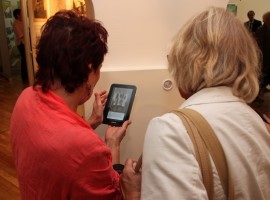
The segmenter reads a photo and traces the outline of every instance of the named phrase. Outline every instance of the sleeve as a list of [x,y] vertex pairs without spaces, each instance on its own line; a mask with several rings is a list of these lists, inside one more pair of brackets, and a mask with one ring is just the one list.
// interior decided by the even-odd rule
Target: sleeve
[[208,199],[202,180],[200,169],[195,157],[194,149],[191,141],[180,119],[175,114],[167,114],[161,117],[152,119],[149,124],[147,130],[144,143],[142,174],[142,187],[141,200],[156,199],[154,200],[163,199],[199,199],[201,200]]
[[[255,33],[255,37],[257,44],[261,51],[263,51],[264,45],[264,27],[262,26],[260,27],[259,27]],[[260,63],[263,63],[263,55],[261,52],[260,57]]]
[[260,29],[259,27],[255,33],[255,37],[258,45],[261,50],[263,50],[263,42],[264,34],[263,27],[260,27]]
[[71,188],[71,194],[70,199],[74,199],[87,200],[91,199],[104,200],[116,200],[120,199],[119,179],[119,174],[113,169],[112,164],[112,159],[111,154],[108,148],[104,145],[102,146],[96,147],[94,151],[92,151],[90,156],[85,157],[83,162],[78,169],[74,176],[73,181]]
[[261,21],[257,21],[259,22],[259,26],[258,27],[262,26],[262,22]]

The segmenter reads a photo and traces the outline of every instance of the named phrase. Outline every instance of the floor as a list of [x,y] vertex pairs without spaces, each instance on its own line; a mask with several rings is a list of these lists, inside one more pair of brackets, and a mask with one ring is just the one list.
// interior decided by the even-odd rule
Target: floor
[[[27,85],[23,84],[20,77],[20,71],[17,69],[13,69],[13,80],[10,82],[6,80],[0,76],[0,117],[1,121],[0,128],[0,200],[18,200],[20,199],[18,183],[16,176],[16,172],[11,149],[9,141],[9,124],[12,111],[15,103],[18,97],[21,92]],[[270,90],[267,90],[263,96],[263,101],[258,103],[258,102],[252,105],[258,112],[264,113],[270,115]]]
[[15,167],[9,140],[9,126],[11,114],[15,103],[18,97],[21,92],[27,85],[23,84],[20,77],[20,71],[16,68],[12,70],[13,74],[12,81],[8,81],[0,76],[0,120],[1,118],[0,125],[0,200],[19,200],[20,198],[18,182],[17,180]]

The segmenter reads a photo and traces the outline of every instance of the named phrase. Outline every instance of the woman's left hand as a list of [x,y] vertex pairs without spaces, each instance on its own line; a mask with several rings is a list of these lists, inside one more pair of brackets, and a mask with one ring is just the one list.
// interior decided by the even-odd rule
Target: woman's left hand
[[131,122],[130,120],[126,120],[121,127],[108,126],[108,127],[105,134],[105,141],[107,145],[110,149],[112,154],[112,163],[115,164],[119,163],[120,161],[120,144],[126,133],[126,131]]
[[121,142],[125,135],[126,131],[128,127],[131,123],[131,121],[130,120],[126,120],[121,127],[109,126],[108,127],[106,131],[105,138],[105,142],[106,142],[108,146],[115,145],[120,145]]
[[102,123],[103,119],[103,113],[108,96],[108,94],[105,90],[99,93],[95,93],[95,100],[93,104],[93,109],[92,114],[89,119],[88,121],[90,125],[93,129],[95,129]]
[[127,159],[125,163],[125,165],[122,175],[121,173],[120,186],[123,198],[126,200],[140,200],[141,192],[141,171],[137,172],[135,172],[135,167],[137,162],[131,159]]

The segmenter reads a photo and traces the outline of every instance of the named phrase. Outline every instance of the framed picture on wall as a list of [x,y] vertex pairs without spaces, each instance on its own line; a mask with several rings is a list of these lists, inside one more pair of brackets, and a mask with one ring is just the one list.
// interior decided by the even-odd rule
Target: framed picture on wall
[[5,19],[10,18],[12,19],[12,13],[11,6],[11,2],[6,0],[3,0],[2,3],[4,14]]
[[73,10],[80,14],[81,15],[85,16],[86,14],[86,7],[85,0],[73,0],[73,1],[72,5],[73,4],[72,8],[73,6],[72,10]]
[[47,1],[45,0],[33,0],[33,7],[34,21],[43,21],[47,20],[48,15],[47,10]]

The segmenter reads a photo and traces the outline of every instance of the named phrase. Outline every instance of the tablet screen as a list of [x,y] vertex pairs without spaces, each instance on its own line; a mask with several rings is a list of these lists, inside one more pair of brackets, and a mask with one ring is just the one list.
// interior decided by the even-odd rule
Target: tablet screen
[[112,84],[104,111],[104,123],[112,125],[122,125],[122,123],[128,119],[130,114],[135,94],[136,90],[136,87],[132,85],[118,84]]

